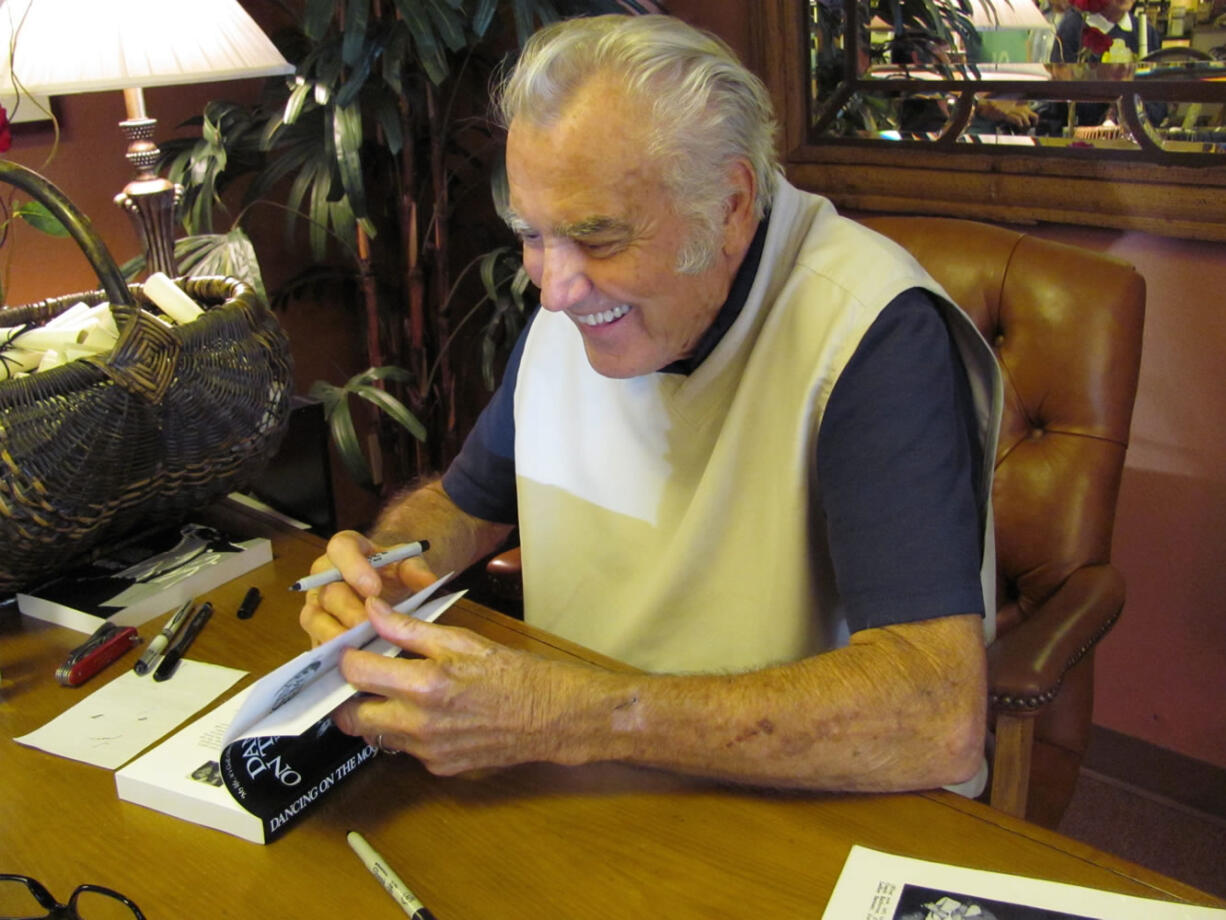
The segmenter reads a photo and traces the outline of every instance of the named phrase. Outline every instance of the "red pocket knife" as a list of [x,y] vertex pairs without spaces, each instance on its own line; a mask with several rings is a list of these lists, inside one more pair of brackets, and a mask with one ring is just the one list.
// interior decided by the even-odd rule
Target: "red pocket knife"
[[72,687],[79,686],[142,641],[134,627],[121,627],[111,623],[103,623],[88,640],[73,650],[56,672],[56,678],[62,685]]

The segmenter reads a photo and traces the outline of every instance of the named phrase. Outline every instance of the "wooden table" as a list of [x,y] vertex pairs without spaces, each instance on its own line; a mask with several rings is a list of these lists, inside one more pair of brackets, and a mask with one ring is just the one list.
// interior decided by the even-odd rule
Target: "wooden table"
[[[614,764],[577,768],[530,765],[474,777],[434,778],[409,757],[378,757],[269,846],[260,846],[118,800],[111,772],[18,745],[11,740],[45,723],[135,662],[135,652],[78,690],[62,688],[53,679],[54,669],[82,635],[13,615],[0,619],[0,871],[36,876],[62,899],[82,881],[106,885],[133,897],[150,920],[197,917],[392,918],[403,915],[347,847],[345,832],[357,828],[377,847],[440,920],[575,920],[649,915],[668,918],[819,917],[853,842],[909,856],[1090,886],[1143,896],[1221,906],[1221,902],[1193,888],[955,795],[941,792],[880,796],[756,792]],[[274,562],[208,595],[219,611],[193,647],[190,657],[246,669],[257,676],[306,647],[296,621],[300,597],[286,590],[320,552],[320,542],[307,534],[276,532]],[[503,642],[552,656],[586,658],[584,650],[463,600],[443,618]],[[266,597],[253,619],[240,622],[233,614],[245,589],[255,583]],[[140,629],[147,641],[162,623],[160,617]]]

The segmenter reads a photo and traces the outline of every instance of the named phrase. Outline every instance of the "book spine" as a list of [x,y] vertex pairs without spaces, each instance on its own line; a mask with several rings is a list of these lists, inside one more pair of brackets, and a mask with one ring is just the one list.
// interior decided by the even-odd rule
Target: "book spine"
[[300,736],[241,738],[226,746],[221,755],[222,779],[236,801],[263,822],[266,842],[271,842],[323,797],[374,757],[377,752],[362,739],[345,735],[326,717]]

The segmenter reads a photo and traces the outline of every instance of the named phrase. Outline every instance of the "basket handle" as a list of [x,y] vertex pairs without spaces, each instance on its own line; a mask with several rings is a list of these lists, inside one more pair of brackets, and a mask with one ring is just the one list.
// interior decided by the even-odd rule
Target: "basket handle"
[[20,188],[46,207],[68,231],[83,251],[98,277],[111,305],[135,306],[135,302],[115,261],[100,238],[93,229],[92,223],[58,188],[40,174],[12,161],[0,159],[0,180]]

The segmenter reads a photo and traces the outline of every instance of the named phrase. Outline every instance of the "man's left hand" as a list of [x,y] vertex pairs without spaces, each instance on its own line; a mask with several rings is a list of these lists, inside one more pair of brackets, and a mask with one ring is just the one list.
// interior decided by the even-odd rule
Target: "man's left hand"
[[339,728],[349,734],[362,736],[382,747],[411,753],[435,774],[446,775],[537,760],[566,761],[560,750],[562,700],[586,678],[599,673],[598,669],[553,661],[496,643],[466,629],[435,625],[393,612],[384,601],[373,597],[366,602],[369,619],[382,637],[421,658],[390,658],[358,650],[347,651],[340,664],[345,679],[365,695],[343,704],[333,715]]

